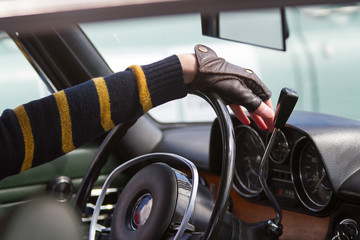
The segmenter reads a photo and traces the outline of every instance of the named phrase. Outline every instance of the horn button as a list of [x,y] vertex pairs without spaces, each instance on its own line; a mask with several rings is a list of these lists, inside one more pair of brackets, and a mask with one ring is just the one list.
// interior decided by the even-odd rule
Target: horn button
[[146,193],[139,198],[135,204],[133,208],[130,221],[130,225],[133,230],[137,230],[138,229],[145,224],[150,215],[153,204],[153,198],[151,194],[150,193]]

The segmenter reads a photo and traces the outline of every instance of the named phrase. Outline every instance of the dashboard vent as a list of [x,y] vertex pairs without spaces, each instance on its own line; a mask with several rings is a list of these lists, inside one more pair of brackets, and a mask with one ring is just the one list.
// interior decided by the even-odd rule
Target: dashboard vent
[[[105,221],[110,220],[112,212],[115,207],[117,201],[118,195],[118,189],[116,188],[108,188],[106,194],[105,198],[101,207],[101,208],[98,220],[104,222],[104,225],[109,225],[105,223],[107,222]],[[92,215],[95,208],[96,202],[101,192],[101,189],[94,189],[91,191],[91,195],[89,201],[86,205],[82,220],[83,223],[87,223],[91,222]]]

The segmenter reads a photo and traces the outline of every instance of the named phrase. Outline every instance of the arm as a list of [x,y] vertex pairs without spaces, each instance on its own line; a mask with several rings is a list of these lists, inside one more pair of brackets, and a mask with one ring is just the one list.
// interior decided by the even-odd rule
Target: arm
[[50,161],[94,139],[120,122],[125,122],[139,117],[150,109],[168,101],[186,96],[187,90],[183,77],[182,69],[178,58],[174,55],[161,61],[145,66],[131,66],[127,70],[102,78],[93,79],[81,84],[64,90],[47,97],[20,106],[13,110],[5,110],[0,119],[0,179],[27,169]]
[[[193,54],[182,54],[178,56],[173,56],[152,64],[143,66],[131,66],[127,70],[102,78],[95,78],[84,83],[64,90],[47,97],[20,106],[13,110],[5,110],[0,119],[0,179],[17,173],[52,160],[92,140],[121,122],[129,121],[137,118],[152,108],[169,101],[187,96],[187,88],[215,91],[227,100],[234,112],[243,123],[248,124],[249,120],[238,104],[245,105],[247,100],[256,100],[256,104],[250,105],[254,112],[250,114],[256,123],[263,129],[272,128],[273,112],[269,93],[265,97],[264,102],[249,87],[244,87],[246,83],[241,83],[240,87],[234,88],[223,87],[220,82],[227,83],[229,79],[226,72],[220,72],[203,73],[204,63],[200,57]],[[238,74],[231,73],[231,81],[241,82],[250,80]],[[223,66],[224,62],[210,66],[212,67]],[[263,84],[260,80],[255,79],[257,84]],[[218,80],[214,83],[210,83],[214,78]],[[217,61],[217,55],[211,57]]]

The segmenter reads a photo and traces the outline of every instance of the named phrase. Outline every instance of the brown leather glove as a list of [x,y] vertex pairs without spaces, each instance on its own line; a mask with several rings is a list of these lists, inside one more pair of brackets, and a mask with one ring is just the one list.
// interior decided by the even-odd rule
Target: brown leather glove
[[213,50],[206,46],[202,45],[195,45],[195,53],[199,66],[198,72],[193,82],[188,87],[194,90],[200,90],[206,92],[215,92],[219,94],[227,104],[233,103],[244,106],[250,112],[254,112],[260,105],[262,101],[265,101],[271,98],[271,92],[257,76],[254,72],[248,69],[245,69],[227,62],[223,58],[219,58]]

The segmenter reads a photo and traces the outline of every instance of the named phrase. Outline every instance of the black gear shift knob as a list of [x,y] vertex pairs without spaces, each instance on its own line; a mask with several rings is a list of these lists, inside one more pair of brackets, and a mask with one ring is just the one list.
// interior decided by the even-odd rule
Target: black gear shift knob
[[275,113],[274,122],[274,127],[279,129],[283,127],[287,121],[295,106],[298,99],[298,95],[296,91],[289,88],[283,88],[281,91],[277,105]]

